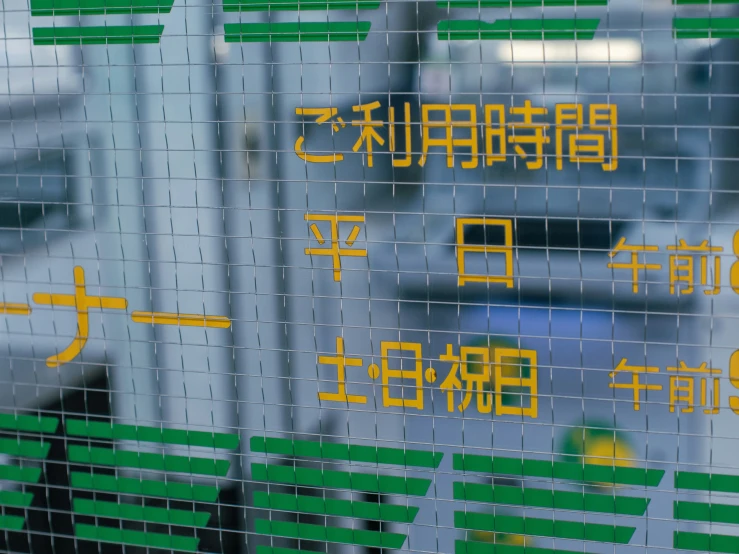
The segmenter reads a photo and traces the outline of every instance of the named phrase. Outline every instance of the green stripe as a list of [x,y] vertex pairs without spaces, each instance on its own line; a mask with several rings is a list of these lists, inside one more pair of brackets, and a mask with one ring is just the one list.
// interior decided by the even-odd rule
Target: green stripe
[[158,43],[164,28],[164,25],[151,25],[147,26],[93,26],[81,28],[77,27],[38,27],[32,29],[33,45],[84,45],[107,44],[135,44]]
[[25,519],[23,517],[10,515],[2,515],[0,518],[0,529],[16,531],[19,531],[23,529],[25,523]]
[[177,551],[196,552],[199,542],[198,538],[156,533],[135,531],[81,524],[75,524],[75,538],[125,545],[139,546],[164,549]]
[[675,37],[679,39],[710,38],[735,38],[739,37],[739,18],[727,18],[714,17],[712,18],[673,18],[673,28]]
[[257,481],[268,481],[296,485],[342,489],[348,489],[375,493],[392,494],[400,494],[416,496],[425,496],[431,484],[430,479],[408,478],[392,476],[318,469],[260,464],[252,463],[252,478]]
[[514,8],[537,7],[552,7],[575,6],[579,7],[592,6],[606,6],[609,0],[436,0],[437,7],[446,9],[463,8]]
[[152,453],[143,453],[132,451],[82,446],[68,446],[69,462],[135,468],[162,471],[225,477],[229,471],[230,462],[226,460],[218,460]]
[[73,511],[77,514],[137,521],[194,527],[205,527],[211,515],[207,512],[196,512],[184,510],[147,507],[131,504],[99,501],[74,498],[73,503]]
[[118,477],[107,475],[101,475],[77,472],[72,472],[71,477],[71,487],[106,492],[140,495],[206,502],[215,502],[220,489],[212,486],[192,485],[176,482],[167,482]]
[[674,480],[675,488],[679,489],[700,490],[710,492],[718,492],[739,493],[739,476],[723,474],[714,474],[678,471],[674,475]]
[[722,4],[739,4],[739,0],[673,0],[673,4],[680,5],[689,5],[687,4],[696,5]]
[[439,40],[536,40],[589,40],[593,39],[600,20],[596,19],[536,19],[497,20],[491,23],[478,20],[443,20],[438,23],[437,34]]
[[0,453],[13,456],[40,459],[45,459],[48,455],[50,444],[36,441],[9,439],[0,439]]
[[119,14],[133,14],[170,13],[174,0],[31,0],[31,16],[56,16]]
[[255,23],[228,23],[224,25],[225,37],[225,42],[310,42],[365,41],[372,23],[364,21],[354,22],[343,22]]
[[248,12],[271,11],[344,10],[375,10],[379,8],[380,4],[380,0],[267,0],[224,0],[223,9],[226,12],[232,12],[241,11]]
[[254,491],[254,506],[260,508],[281,510],[292,513],[299,512],[344,517],[348,517],[404,523],[412,523],[419,511],[419,507],[375,503],[308,496],[274,493]]
[[645,514],[649,501],[645,498],[629,497],[566,491],[557,491],[541,489],[454,482],[454,500],[461,500],[523,506],[617,514],[639,516]]
[[479,542],[457,540],[455,543],[455,554],[585,554],[581,551],[571,551],[524,546],[500,544],[495,544]]
[[528,518],[512,516],[494,515],[482,513],[455,511],[454,518],[456,527],[474,530],[500,532],[511,534],[531,535],[565,539],[594,541],[627,544],[635,532],[635,528],[628,527],[546,519]]
[[0,480],[20,482],[23,483],[35,483],[39,481],[41,474],[41,468],[25,467],[22,468],[17,466],[9,465],[0,465]]
[[739,554],[739,537],[726,535],[696,533],[677,531],[673,534],[674,539],[673,548],[735,554]]
[[676,519],[701,521],[716,523],[739,524],[739,506],[723,504],[681,501],[674,502],[674,516]]
[[255,523],[255,530],[258,534],[317,541],[322,541],[379,548],[401,549],[407,537],[402,534],[354,529],[300,523],[271,521],[263,519],[257,519]]
[[0,506],[17,507],[24,508],[30,506],[33,500],[33,494],[14,491],[0,491]]
[[315,554],[315,552],[311,551],[279,547],[275,547],[263,545],[257,545],[256,550],[257,554]]
[[570,462],[551,462],[540,460],[500,457],[464,454],[453,454],[453,469],[462,471],[534,477],[541,477],[549,479],[558,479],[585,482],[610,483],[624,485],[633,485],[653,487],[659,485],[664,475],[665,470],[618,467]]
[[354,462],[362,462],[399,465],[413,467],[438,468],[443,457],[443,453],[419,450],[408,450],[400,448],[375,447],[310,441],[259,437],[251,437],[250,443],[251,451],[295,457],[308,457],[339,460]]
[[46,433],[54,433],[58,427],[59,419],[54,417],[43,417],[24,415],[4,414],[0,414],[0,429],[4,429],[16,431]]
[[152,442],[165,444],[193,446],[233,450],[239,447],[239,434],[212,433],[208,432],[143,426],[138,426],[71,419],[65,419],[65,427],[69,435],[111,440],[128,440],[142,442]]

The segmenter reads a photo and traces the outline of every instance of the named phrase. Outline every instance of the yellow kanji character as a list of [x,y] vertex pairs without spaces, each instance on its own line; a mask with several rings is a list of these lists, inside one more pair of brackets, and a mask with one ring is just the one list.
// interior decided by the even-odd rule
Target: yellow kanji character
[[[465,169],[472,169],[478,166],[477,108],[475,104],[456,104],[452,105],[436,104],[427,104],[422,106],[422,154],[418,162],[420,166],[425,166],[430,147],[439,146],[446,148],[446,155],[447,167],[452,168],[454,164],[454,155],[453,148],[457,146],[470,148],[470,159],[461,163],[461,167]],[[454,138],[453,132],[455,128],[469,129],[469,138]],[[453,121],[452,112],[465,112],[469,115],[466,121]],[[444,128],[444,138],[431,138],[431,129]],[[443,115],[443,121],[430,121],[430,115],[435,112]]]
[[440,356],[441,361],[453,363],[449,373],[440,386],[441,390],[447,394],[447,406],[448,412],[454,412],[454,390],[465,391],[462,401],[458,406],[459,411],[463,412],[468,408],[474,394],[476,398],[476,405],[479,413],[492,413],[492,396],[490,388],[491,381],[490,360],[490,349],[486,347],[461,346],[459,356],[453,355],[453,344],[447,344],[446,353]]
[[[565,131],[571,131],[576,134],[569,135],[569,145],[573,146],[578,137],[578,133],[583,127],[583,108],[582,104],[557,104],[555,108],[556,140],[556,169],[559,170],[563,169],[563,152],[566,148],[563,144],[563,135]],[[570,161],[575,161],[574,156],[573,149],[569,147],[570,157]]]
[[[508,142],[515,145],[514,150],[522,159],[527,160],[529,156],[521,145],[534,145],[535,149],[535,161],[526,161],[527,168],[530,170],[540,169],[543,165],[543,148],[544,144],[549,144],[550,138],[545,134],[550,125],[543,123],[534,123],[533,117],[547,115],[549,110],[542,107],[538,108],[532,107],[530,100],[526,100],[523,107],[511,107],[509,112],[513,115],[520,115],[524,118],[522,122],[512,122],[507,125],[512,130],[512,134],[508,138]],[[533,134],[529,134],[528,131],[533,131]]]
[[[468,282],[495,283],[504,283],[508,289],[513,287],[513,242],[512,221],[507,219],[464,218],[456,218],[456,248],[458,271],[458,286],[464,286]],[[495,276],[467,274],[465,268],[465,256],[469,253],[503,254],[505,262],[505,276]],[[500,245],[474,244],[464,244],[465,225],[481,225],[487,227],[497,226],[502,228],[504,232],[504,243]]]
[[733,263],[730,272],[730,283],[733,291],[737,294],[739,294],[739,230],[734,234],[733,241],[733,246],[732,250],[734,255],[738,260]]
[[[678,367],[667,367],[667,371],[679,373],[670,377],[670,412],[674,412],[676,404],[680,402],[686,402],[688,407],[683,407],[680,411],[684,413],[692,413],[696,405],[702,407],[708,405],[707,392],[707,379],[704,375],[719,375],[723,372],[719,369],[708,368],[706,361],[696,368],[689,368],[684,361],[680,361]],[[720,378],[714,376],[713,381],[712,407],[704,409],[705,414],[719,414],[720,396]],[[695,399],[695,375],[684,375],[691,373],[701,375],[700,382],[701,393],[698,405]]]
[[[623,358],[614,370],[608,374],[613,381],[608,388],[633,390],[633,402],[634,410],[640,411],[641,401],[641,392],[652,390],[664,390],[661,385],[652,385],[640,382],[640,378],[641,374],[656,373],[660,370],[656,367],[648,366],[631,366],[627,365],[627,359]],[[616,375],[622,372],[627,372],[632,374],[632,379],[630,383],[615,383]]]
[[[618,113],[616,104],[591,104],[589,107],[589,124],[590,130],[600,132],[606,132],[610,137],[611,148],[610,159],[609,163],[603,163],[602,167],[604,171],[615,171],[618,167],[618,128],[617,119]],[[585,140],[593,140],[588,138],[586,134]],[[577,161],[584,161],[580,157]],[[578,153],[583,150],[579,149]]]
[[336,355],[332,356],[323,355],[318,357],[318,364],[335,365],[337,368],[337,379],[338,389],[336,393],[319,392],[318,395],[319,400],[362,404],[366,404],[367,400],[366,396],[352,395],[347,395],[346,390],[346,367],[360,367],[364,364],[361,358],[349,358],[345,356],[344,345],[344,339],[341,337],[336,337]]
[[392,155],[392,167],[410,167],[412,160],[411,120],[411,106],[409,102],[404,102],[404,115],[405,121],[404,126],[405,156],[401,159],[395,159],[396,144],[395,117],[395,107],[388,107],[389,131],[389,148]]
[[[373,380],[381,375],[383,407],[392,407],[415,408],[423,411],[424,403],[423,381],[424,377],[422,354],[422,348],[420,343],[399,342],[381,341],[381,369],[374,364],[367,368],[370,376]],[[413,369],[408,370],[389,368],[389,358],[392,351],[412,353]],[[390,396],[390,379],[399,379],[401,383],[401,398]],[[434,382],[436,377],[433,368],[429,368],[426,372],[427,381]],[[406,392],[409,388],[413,390],[413,396],[406,398]],[[409,379],[412,384],[405,384]],[[403,357],[401,353],[401,367]]]
[[[599,133],[583,133],[583,104],[557,104],[555,109],[556,137],[556,169],[561,170],[563,166],[563,152],[565,148],[564,132],[567,131],[567,149],[569,153],[569,161],[577,163],[600,163],[604,171],[615,171],[619,165],[617,160],[618,152],[617,106],[609,104],[590,104],[589,109],[589,129]],[[606,136],[610,137],[611,148],[610,161],[606,164],[605,143]]]
[[[739,389],[739,350],[735,350],[731,355],[729,365],[729,379],[731,384],[735,389]],[[729,397],[729,407],[735,414],[739,415],[739,396],[731,395]],[[739,233],[739,232],[735,236],[735,242]]]
[[639,289],[639,276],[638,272],[641,270],[658,270],[662,268],[661,264],[649,264],[645,262],[639,263],[638,257],[639,253],[654,252],[658,252],[658,247],[653,245],[647,246],[632,246],[626,244],[626,238],[622,237],[608,256],[612,259],[621,252],[630,253],[631,259],[629,263],[620,263],[609,262],[607,267],[614,269],[629,269],[632,273],[632,289],[633,293],[638,293]]
[[381,147],[385,143],[384,139],[377,133],[376,128],[383,126],[383,122],[372,120],[371,112],[380,107],[380,102],[376,101],[369,104],[362,104],[351,107],[354,112],[363,112],[363,119],[353,121],[351,126],[359,126],[361,131],[360,136],[353,147],[353,152],[358,152],[364,142],[367,155],[367,161],[368,167],[373,167],[373,141],[376,141]]
[[118,297],[88,296],[86,292],[85,276],[84,269],[79,266],[75,266],[73,271],[75,288],[75,294],[57,294],[35,293],[32,298],[37,304],[44,305],[71,307],[77,310],[77,332],[73,341],[65,350],[46,359],[47,367],[57,367],[70,362],[79,355],[86,344],[89,334],[89,308],[106,309],[114,309],[125,310],[127,306],[126,299]]
[[[495,348],[494,356],[495,411],[496,415],[517,415],[530,417],[534,419],[538,417],[538,375],[537,354],[536,350],[509,348]],[[522,399],[521,406],[508,406],[504,401],[504,396],[513,393],[521,392]],[[518,368],[518,376],[514,377],[510,376],[510,369],[511,365]],[[523,400],[524,396],[529,398],[528,407]],[[523,389],[529,391],[524,394]]]
[[[341,256],[358,257],[366,257],[367,253],[366,249],[352,249],[360,232],[360,226],[354,225],[345,243],[350,248],[341,248],[339,245],[339,223],[344,222],[358,222],[362,223],[366,220],[364,216],[337,215],[325,215],[305,214],[304,219],[308,221],[330,222],[330,245],[326,248],[305,248],[305,255],[331,256],[333,261],[333,273],[334,281],[341,281]],[[319,244],[324,245],[326,241],[316,223],[312,223],[309,228],[316,238]]]
[[[342,153],[334,153],[325,155],[309,154],[302,149],[305,141],[305,137],[301,135],[295,142],[294,149],[298,157],[306,162],[317,163],[333,163],[341,161],[345,158]],[[302,108],[298,107],[296,110],[296,115],[314,116],[318,116],[315,122],[320,126],[330,120],[337,115],[339,109],[334,107],[322,108]],[[340,116],[336,121],[332,121],[332,128],[334,132],[338,132],[342,128],[346,127],[346,124]]]
[[[506,161],[506,154],[507,150],[506,135],[505,109],[504,105],[499,105],[487,104],[485,107],[485,166],[492,166],[494,162],[502,162]],[[496,152],[493,142],[495,138],[498,142],[498,148]],[[493,122],[493,112],[497,113],[497,122]]]
[[[680,239],[677,245],[668,245],[666,250],[678,252],[678,254],[672,254],[669,261],[670,273],[669,279],[670,289],[670,294],[675,294],[677,281],[686,283],[680,292],[687,295],[692,294],[694,287],[694,258],[692,254],[696,252],[710,254],[723,252],[723,247],[710,247],[707,239],[697,246],[688,246],[684,239]],[[715,256],[713,271],[713,288],[702,291],[707,295],[714,295],[720,293],[721,274],[721,260],[720,256]],[[708,255],[702,254],[700,258],[700,284],[704,286],[708,284]]]

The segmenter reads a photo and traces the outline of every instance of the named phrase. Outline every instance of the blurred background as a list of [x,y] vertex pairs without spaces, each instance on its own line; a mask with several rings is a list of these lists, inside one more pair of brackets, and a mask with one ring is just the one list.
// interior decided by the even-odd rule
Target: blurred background
[[[432,450],[451,456],[462,448],[484,454],[566,460],[574,437],[605,429],[611,446],[594,455],[620,464],[664,469],[667,473],[629,547],[537,538],[526,546],[597,552],[672,548],[673,471],[738,472],[728,361],[734,349],[736,293],[732,290],[733,236],[739,222],[735,192],[739,79],[735,39],[673,37],[674,17],[736,17],[732,4],[612,0],[605,6],[446,9],[428,1],[388,1],[360,16],[372,24],[364,42],[226,43],[223,26],[238,22],[357,21],[357,10],[231,13],[201,0],[176,2],[169,14],[32,17],[26,0],[4,0],[2,16],[0,174],[0,263],[3,303],[32,303],[33,293],[73,294],[75,265],[84,267],[87,294],[126,298],[130,310],[220,315],[233,320],[229,330],[133,324],[124,311],[90,310],[89,340],[76,360],[61,367],[47,367],[46,360],[74,340],[78,313],[35,303],[30,317],[4,316],[0,347],[0,409],[16,413],[47,413],[123,423],[240,434],[241,449],[223,457],[232,462],[206,529],[196,531],[202,552],[251,552],[270,538],[255,536],[250,438],[275,436]],[[618,106],[618,170],[605,172],[599,164],[555,164],[554,139],[544,150],[544,167],[531,171],[509,149],[507,162],[460,169],[469,152],[461,147],[452,168],[439,148],[420,166],[422,104],[477,105],[479,144],[484,148],[483,105],[522,106],[526,102],[549,109],[544,120],[554,127],[556,104],[609,104]],[[449,368],[438,361],[449,345],[518,348],[538,353],[538,418],[451,411],[440,385]],[[320,401],[317,393],[336,390],[335,369],[317,360],[336,353],[336,337],[343,337],[347,355],[380,365],[383,341],[420,343],[425,367],[435,363],[441,378],[424,386],[424,408],[383,407],[381,388],[363,368],[347,367],[347,389],[369,399],[365,405]],[[0,535],[4,552],[66,552],[86,545],[74,537],[65,435],[57,432],[24,530]],[[513,225],[514,285],[458,286],[455,221],[459,217],[509,219]],[[623,358],[635,366],[666,368],[684,363],[722,369],[719,410],[670,411],[666,375],[646,379],[664,390],[644,393],[637,412],[630,390],[613,390],[610,374]],[[441,40],[435,29],[445,19],[571,18],[600,19],[592,41]],[[400,122],[410,104],[413,164],[394,166],[388,143],[375,146],[374,164],[353,149],[360,130],[312,124],[295,109],[335,107],[347,123],[359,117],[351,107],[378,101],[377,118],[384,121],[391,106]],[[451,464],[431,473],[434,483],[402,549],[449,553],[463,533],[454,526]],[[160,44],[33,46],[33,27],[103,25],[114,19],[119,24],[163,24]],[[720,276],[721,294],[670,292],[669,246],[680,242],[724,247],[710,279]],[[304,254],[316,243],[305,214],[363,215],[357,244],[368,256],[342,258],[341,281],[334,280],[330,257]],[[639,292],[633,292],[630,270],[609,268],[610,254],[623,237],[627,244],[660,247],[646,259],[662,268],[641,273]],[[311,152],[344,154],[342,163],[310,164],[295,155],[295,143],[302,135]],[[323,552],[381,549],[285,540],[283,546]],[[464,243],[483,245],[495,241],[483,225],[470,225]],[[391,528],[375,521],[354,523],[369,530]],[[480,259],[474,272],[486,273],[493,259]],[[480,539],[513,544],[520,539],[500,536]],[[97,544],[98,552],[122,551],[120,546]],[[398,502],[392,498],[368,495],[367,502]]]

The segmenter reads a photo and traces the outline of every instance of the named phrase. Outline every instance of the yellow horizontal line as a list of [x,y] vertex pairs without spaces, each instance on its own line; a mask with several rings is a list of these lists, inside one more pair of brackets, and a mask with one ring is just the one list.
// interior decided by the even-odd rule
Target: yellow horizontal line
[[710,369],[692,368],[666,367],[669,372],[685,373],[704,374],[721,374],[723,370],[712,368]]
[[0,303],[0,313],[11,315],[30,315],[31,311],[31,307],[27,304],[17,303]]
[[203,327],[228,328],[232,325],[229,318],[222,316],[213,316],[197,314],[183,314],[160,312],[152,312],[134,311],[132,315],[133,322],[166,325],[173,325]]

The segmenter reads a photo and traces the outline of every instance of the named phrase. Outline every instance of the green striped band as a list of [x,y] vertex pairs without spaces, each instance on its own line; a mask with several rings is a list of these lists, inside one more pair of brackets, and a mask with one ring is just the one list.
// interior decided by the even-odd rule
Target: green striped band
[[264,545],[257,545],[256,550],[257,554],[316,554],[312,551],[295,549],[279,547],[275,547]]
[[33,493],[26,493],[15,491],[0,491],[0,506],[25,508],[30,506],[33,500]]
[[455,543],[455,554],[588,554],[581,551],[571,551],[514,545],[498,544],[457,540]]
[[714,523],[739,524],[739,506],[723,504],[681,501],[674,502],[674,518],[684,520],[702,521]]
[[344,42],[349,41],[353,42],[364,41],[367,37],[371,26],[371,22],[361,21],[357,22],[346,21],[326,22],[245,23],[241,24],[233,23],[224,24],[225,42]]
[[466,529],[548,537],[564,539],[583,540],[623,544],[628,544],[635,531],[634,527],[627,527],[568,521],[511,516],[495,515],[481,513],[456,511],[454,515],[455,526]]
[[739,38],[739,18],[725,17],[713,17],[711,18],[674,18],[673,23],[674,38],[683,39],[716,38]]
[[673,537],[673,547],[679,549],[694,550],[706,552],[714,552],[732,554],[739,554],[739,536],[697,533],[691,532],[675,531]]
[[55,433],[59,423],[59,419],[54,417],[42,417],[26,415],[17,415],[4,413],[0,415],[0,429],[25,432],[44,433]]
[[614,495],[539,489],[469,483],[455,482],[453,486],[455,500],[460,500],[533,507],[640,516],[644,514],[649,503],[649,499]]
[[401,549],[406,539],[405,535],[395,533],[353,529],[301,523],[273,521],[258,518],[255,523],[255,531],[259,534],[306,540],[330,542],[378,548]]
[[453,468],[460,471],[520,476],[525,477],[540,477],[548,479],[558,479],[582,482],[593,482],[623,485],[632,485],[652,487],[658,486],[664,476],[665,470],[619,467],[571,462],[554,462],[538,460],[465,454],[453,454]]
[[45,459],[48,455],[50,444],[37,441],[12,439],[0,439],[0,453],[6,454],[11,456],[38,459]]
[[214,433],[144,426],[137,426],[104,422],[98,422],[73,419],[65,419],[65,425],[68,435],[109,440],[126,440],[142,442],[150,442],[175,445],[182,445],[232,450],[239,447],[239,434]]
[[211,515],[207,512],[196,512],[183,510],[142,506],[134,504],[120,503],[74,498],[73,503],[73,510],[76,514],[127,520],[193,527],[205,527]]
[[101,475],[78,472],[71,472],[71,486],[75,488],[114,493],[159,497],[206,502],[215,502],[219,492],[218,488],[213,486],[193,485],[176,482],[167,482],[151,480],[142,480],[105,475]]
[[379,8],[380,4],[380,0],[268,0],[224,0],[223,9],[226,12],[233,12],[240,11],[247,12],[270,11],[300,11],[319,10],[323,11],[330,10],[375,10]]
[[461,8],[502,8],[551,7],[566,7],[607,6],[609,0],[436,0],[437,7],[446,9]]
[[710,492],[716,492],[739,493],[739,476],[735,475],[702,473],[678,471],[674,475],[674,482],[675,488],[679,489],[698,490]]
[[11,481],[25,483],[34,483],[38,482],[41,476],[41,468],[29,467],[21,467],[10,465],[0,465],[0,480]]
[[32,29],[33,45],[85,45],[108,44],[144,44],[159,43],[164,27],[163,25],[149,25],[147,26],[100,26],[78,27],[37,27]]
[[585,40],[593,39],[600,20],[596,19],[537,19],[498,20],[491,23],[479,20],[443,20],[438,23],[437,34],[439,40]]
[[412,523],[419,511],[419,507],[386,504],[309,496],[254,491],[254,506],[260,508],[280,510],[291,513],[299,512],[342,517],[347,517],[403,523]]
[[379,464],[390,464],[411,467],[438,468],[443,457],[443,453],[418,450],[408,450],[399,448],[376,447],[330,443],[324,443],[317,441],[296,440],[276,438],[251,437],[251,451],[295,457],[307,457],[338,460],[353,462],[363,462]]
[[739,4],[739,0],[673,0],[673,4],[678,5],[699,5],[722,4]]
[[164,454],[146,453],[124,450],[116,450],[105,448],[78,446],[73,445],[68,448],[69,462],[153,470],[225,477],[229,471],[230,462],[226,460],[218,460],[203,458],[195,458]]
[[120,14],[146,14],[169,13],[175,0],[31,0],[31,16],[56,16]]
[[318,487],[327,487],[339,489],[348,489],[375,493],[390,494],[400,494],[416,496],[425,496],[431,484],[430,479],[406,478],[393,476],[308,468],[271,465],[253,463],[252,467],[252,478],[257,481],[267,481],[287,484]]
[[0,529],[14,531],[19,531],[23,529],[25,522],[24,518],[19,516],[7,515],[0,515]]
[[168,534],[136,531],[82,524],[75,524],[75,534],[76,538],[123,545],[138,546],[163,549],[175,551],[196,552],[199,544],[199,539],[194,537],[186,537]]

